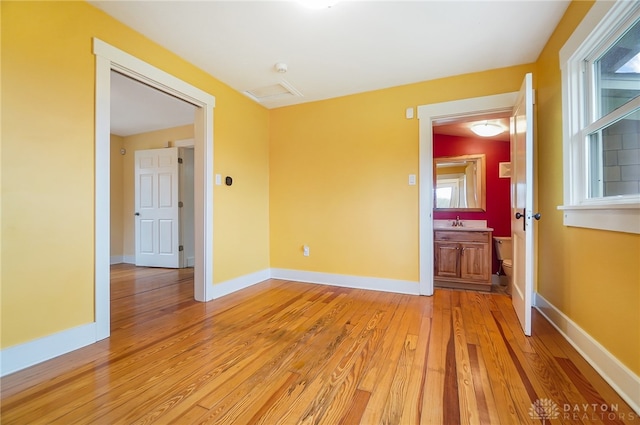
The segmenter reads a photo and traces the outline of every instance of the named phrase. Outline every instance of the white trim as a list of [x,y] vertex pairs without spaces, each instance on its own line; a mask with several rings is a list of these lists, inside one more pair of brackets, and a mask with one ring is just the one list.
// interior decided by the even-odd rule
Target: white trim
[[95,165],[95,308],[96,340],[107,338],[110,334],[109,258],[110,224],[109,212],[110,198],[109,182],[110,132],[110,72],[114,70],[152,87],[184,100],[196,106],[194,115],[195,127],[194,132],[195,146],[194,183],[195,224],[197,238],[195,246],[194,294],[197,301],[209,301],[213,279],[213,109],[215,105],[215,97],[133,56],[94,37],[93,42],[93,52],[96,56]]
[[560,333],[590,364],[640,416],[640,377],[623,364],[611,353],[595,339],[574,322],[561,311],[537,292],[535,299],[536,303],[536,308]]
[[110,259],[110,265],[112,265],[124,263],[124,256],[120,255],[121,256],[111,256]]
[[262,282],[271,278],[271,269],[265,269],[260,271],[245,275],[213,285],[212,295],[214,299],[224,296]]
[[135,255],[124,255],[123,258],[123,263],[135,265],[136,259]]
[[[587,128],[585,121],[592,122],[586,115],[591,109],[588,102],[593,102],[584,83],[585,61],[594,51],[603,49],[613,33],[618,32],[631,16],[640,12],[640,6],[637,2],[600,0],[595,3],[560,50],[559,55],[562,84],[563,154],[563,206],[558,207],[564,213],[564,225],[620,232],[640,233],[639,207],[637,195],[599,199],[591,199],[587,197],[587,153],[583,143],[583,127]],[[619,113],[624,114],[625,108],[630,109],[633,104],[629,104],[620,109]],[[635,204],[635,211],[629,211],[629,204]]]
[[96,341],[96,323],[90,323],[73,328],[21,344],[3,349],[0,353],[0,376],[4,376],[67,353],[93,343]]
[[195,145],[195,139],[193,138],[189,138],[187,139],[181,139],[170,142],[170,146],[173,147],[193,148]]
[[96,341],[106,338],[110,335],[110,266],[109,262],[110,250],[110,144],[110,62],[107,58],[96,55],[95,143],[94,155],[95,179],[95,192],[94,233],[95,237],[94,248],[94,281],[95,291],[94,296],[96,333],[95,333]]
[[518,92],[501,94],[418,106],[419,130],[419,174],[420,178],[419,187],[419,260],[420,278],[419,293],[423,295],[433,295],[434,290],[433,275],[434,266],[433,261],[433,222],[432,218],[433,204],[433,123],[443,119],[458,118],[494,112],[510,112],[516,101]]
[[349,288],[371,290],[415,295],[419,295],[419,282],[382,278],[356,276],[298,270],[271,268],[271,278],[285,280],[336,286]]
[[640,234],[640,209],[636,206],[626,207],[622,205],[618,205],[614,207],[608,206],[559,206],[558,209],[563,211],[563,223],[565,226],[586,228],[629,233]]

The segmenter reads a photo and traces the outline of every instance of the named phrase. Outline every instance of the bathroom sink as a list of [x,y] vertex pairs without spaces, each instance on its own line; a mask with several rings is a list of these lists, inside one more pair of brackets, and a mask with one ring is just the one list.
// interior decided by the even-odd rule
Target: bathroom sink
[[473,231],[482,232],[493,231],[493,228],[481,227],[465,227],[464,225],[459,227],[451,226],[434,226],[434,230],[460,231]]
[[493,228],[488,228],[486,220],[459,220],[459,222],[463,224],[460,226],[453,226],[453,223],[457,220],[434,220],[434,230],[462,231],[475,231],[482,232],[493,231]]

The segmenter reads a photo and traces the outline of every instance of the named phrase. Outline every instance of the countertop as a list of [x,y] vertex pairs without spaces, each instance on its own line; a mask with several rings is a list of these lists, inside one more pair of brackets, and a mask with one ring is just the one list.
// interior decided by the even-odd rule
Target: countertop
[[434,227],[434,231],[465,231],[486,232],[495,230],[493,228],[481,227],[465,227],[463,226],[459,227],[450,226],[446,227]]

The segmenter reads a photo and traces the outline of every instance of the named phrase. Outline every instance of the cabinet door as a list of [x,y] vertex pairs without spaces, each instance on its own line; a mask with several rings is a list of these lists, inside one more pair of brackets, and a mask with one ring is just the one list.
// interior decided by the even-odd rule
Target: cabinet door
[[434,244],[435,248],[435,277],[459,277],[459,258],[460,246],[456,243],[447,243],[437,242]]
[[489,249],[487,243],[460,243],[460,277],[463,279],[485,282],[489,281],[490,275]]

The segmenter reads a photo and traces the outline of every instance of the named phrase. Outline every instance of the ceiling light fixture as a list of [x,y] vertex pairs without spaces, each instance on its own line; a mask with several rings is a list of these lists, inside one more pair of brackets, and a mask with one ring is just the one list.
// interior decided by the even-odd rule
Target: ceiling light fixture
[[330,8],[338,3],[341,0],[298,0],[299,3],[311,9],[325,9]]
[[480,123],[473,124],[470,128],[473,132],[479,136],[484,137],[490,137],[495,136],[504,132],[505,130],[503,127],[497,124],[486,122]]
[[274,65],[275,70],[279,73],[286,73],[288,69],[288,67],[286,63],[283,63],[279,62]]

